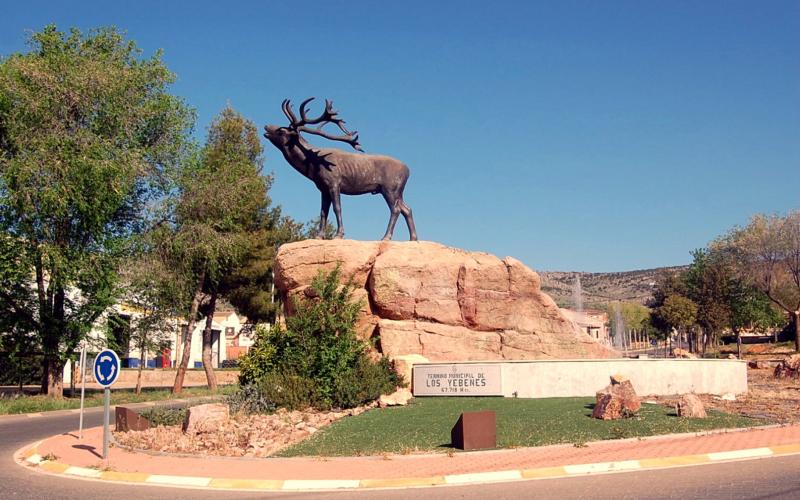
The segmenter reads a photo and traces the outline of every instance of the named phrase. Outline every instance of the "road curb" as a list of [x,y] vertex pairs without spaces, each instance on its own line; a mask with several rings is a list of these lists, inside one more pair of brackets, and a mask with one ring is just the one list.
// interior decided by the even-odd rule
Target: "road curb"
[[226,478],[122,472],[74,466],[58,462],[57,457],[42,457],[38,450],[41,441],[17,450],[13,457],[18,464],[46,473],[71,478],[120,483],[220,490],[247,491],[329,491],[379,489],[393,489],[482,484],[571,477],[661,469],[794,455],[800,454],[800,443],[700,454],[645,459],[616,461],[522,469],[433,476],[383,479],[282,479]]

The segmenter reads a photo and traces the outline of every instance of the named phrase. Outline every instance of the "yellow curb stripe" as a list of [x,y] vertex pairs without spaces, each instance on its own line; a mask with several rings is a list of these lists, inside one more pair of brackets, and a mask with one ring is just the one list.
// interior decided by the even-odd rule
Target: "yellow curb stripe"
[[521,471],[522,477],[526,479],[546,478],[553,477],[559,477],[568,475],[563,466],[557,467],[549,467],[534,469],[526,469]]
[[770,447],[770,448],[774,454],[791,454],[800,453],[800,444],[793,444],[791,445],[784,445],[774,446]]
[[443,476],[434,476],[432,477],[398,478],[399,479],[366,479],[360,481],[360,488],[396,488],[407,487],[430,486],[445,485],[445,480]]
[[216,478],[211,480],[208,486],[213,488],[232,489],[261,490],[281,490],[283,485],[283,480],[264,480]]
[[60,474],[65,472],[71,466],[52,461],[42,461],[39,465],[39,467],[48,471],[51,472]]
[[139,483],[144,482],[149,478],[150,474],[146,473],[121,472],[113,471],[103,471],[100,475],[100,479],[112,481],[129,482]]
[[643,459],[639,460],[640,464],[642,468],[657,468],[692,465],[707,463],[712,460],[706,455],[688,455],[686,456],[667,457],[650,459]]

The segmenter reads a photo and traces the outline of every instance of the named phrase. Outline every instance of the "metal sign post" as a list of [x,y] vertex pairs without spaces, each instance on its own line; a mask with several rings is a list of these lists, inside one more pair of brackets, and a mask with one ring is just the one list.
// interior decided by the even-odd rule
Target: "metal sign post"
[[86,345],[84,342],[82,346],[80,358],[81,387],[80,410],[79,435],[79,440],[83,438],[82,432],[83,428],[84,414],[85,388],[86,372]]
[[110,420],[110,387],[118,378],[120,370],[120,360],[116,353],[112,350],[106,349],[98,354],[94,361],[93,373],[98,384],[104,387],[104,422],[103,445],[103,459],[107,459],[110,436],[109,422]]

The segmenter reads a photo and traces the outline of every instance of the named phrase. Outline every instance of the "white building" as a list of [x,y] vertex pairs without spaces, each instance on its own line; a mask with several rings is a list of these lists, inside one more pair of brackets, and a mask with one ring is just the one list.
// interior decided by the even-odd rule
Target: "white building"
[[[251,329],[247,323],[247,318],[240,316],[231,308],[221,308],[215,312],[212,322],[212,366],[217,369],[227,365],[226,360],[234,360],[247,351],[253,343]],[[107,346],[107,334],[114,336],[117,345],[129,345],[128,349],[118,353],[124,367],[137,368],[140,362],[140,353],[130,340],[126,325],[131,319],[142,313],[136,309],[126,304],[118,304],[99,319],[89,336],[88,342],[90,346],[89,350],[99,350]],[[168,330],[157,333],[154,337],[161,340],[164,347],[158,352],[146,352],[145,363],[147,368],[165,368],[176,367],[181,361],[187,325],[185,318],[175,319]],[[206,326],[206,319],[202,318],[196,322],[192,333],[190,355],[188,368],[202,368],[202,348],[203,332]]]
[[573,322],[580,331],[588,335],[603,344],[610,345],[609,329],[608,326],[609,320],[607,312],[596,310],[588,310],[578,311],[566,308],[560,308],[560,312],[568,319]]

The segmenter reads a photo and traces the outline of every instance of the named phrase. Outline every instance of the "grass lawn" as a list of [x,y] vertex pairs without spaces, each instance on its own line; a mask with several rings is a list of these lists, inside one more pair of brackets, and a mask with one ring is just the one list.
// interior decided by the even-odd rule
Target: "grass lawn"
[[636,417],[614,421],[604,421],[591,418],[594,398],[558,398],[538,399],[441,397],[413,399],[408,406],[372,410],[358,416],[345,418],[318,432],[309,439],[282,451],[279,456],[317,455],[324,456],[367,455],[385,453],[407,453],[417,451],[450,451],[450,431],[462,411],[495,410],[497,420],[497,443],[500,448],[538,446],[562,443],[582,444],[591,441],[698,431],[720,428],[748,427],[767,424],[771,422],[718,412],[710,411],[707,419],[685,419],[677,417],[673,410],[654,404],[644,404]]
[[[80,408],[80,393],[76,390],[76,397],[66,397],[60,400],[51,399],[43,396],[24,396],[12,398],[0,398],[0,415],[9,414],[16,414]],[[139,397],[135,394],[133,389],[111,389],[111,405],[135,403],[149,401],[157,401],[182,398],[210,396],[214,395],[204,387],[185,388],[180,395],[174,396],[169,389],[143,389]],[[86,391],[85,407],[103,406],[103,391]],[[218,394],[231,394],[238,389],[238,385],[219,386]]]

